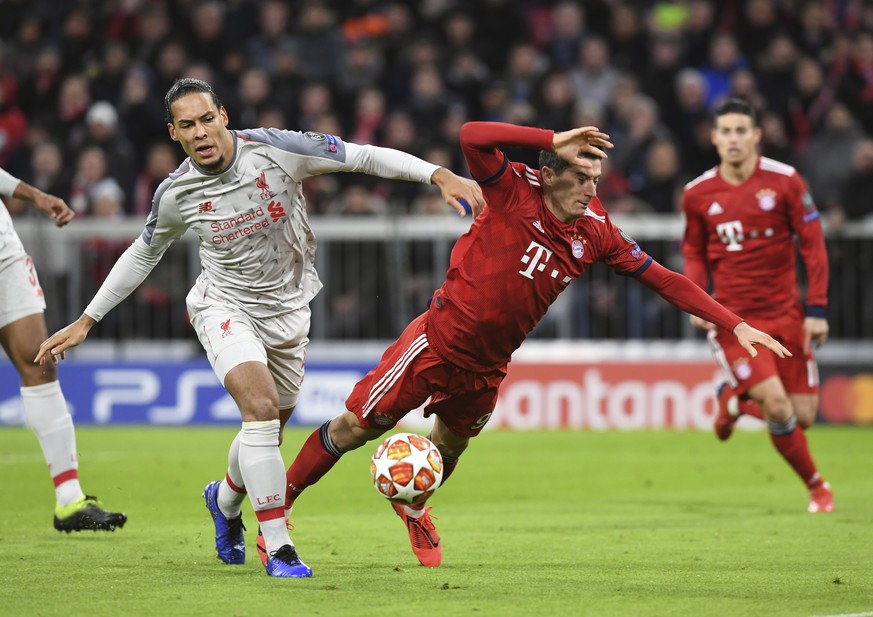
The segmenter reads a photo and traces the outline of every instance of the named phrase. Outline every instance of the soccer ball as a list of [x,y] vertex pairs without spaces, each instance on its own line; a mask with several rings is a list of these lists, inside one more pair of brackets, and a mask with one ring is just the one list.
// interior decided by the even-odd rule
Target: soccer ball
[[411,433],[399,433],[389,437],[380,444],[373,455],[370,466],[374,486],[381,495],[393,501],[411,504],[421,503],[428,499],[440,485],[443,477],[443,463],[441,455],[435,445],[425,437]]

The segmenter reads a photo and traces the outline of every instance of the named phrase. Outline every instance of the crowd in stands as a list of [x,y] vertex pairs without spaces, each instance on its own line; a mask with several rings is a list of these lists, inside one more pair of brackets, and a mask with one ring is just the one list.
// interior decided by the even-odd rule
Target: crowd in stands
[[[541,0],[336,0],[3,0],[0,4],[0,166],[40,188],[63,197],[80,216],[146,216],[154,189],[181,162],[182,150],[168,139],[162,97],[176,78],[192,75],[211,82],[230,113],[231,128],[266,126],[336,134],[350,141],[396,147],[462,172],[458,128],[468,119],[505,121],[561,130],[591,123],[608,131],[616,145],[599,188],[603,201],[614,211],[676,213],[681,186],[717,161],[709,141],[710,109],[727,96],[740,96],[754,103],[763,131],[762,153],[799,167],[831,224],[866,217],[873,175],[873,6],[862,0],[680,0],[673,1],[599,0],[552,2]],[[426,187],[335,175],[307,180],[308,204],[314,214],[448,212]],[[28,209],[12,200],[7,204],[14,215],[27,215]]]

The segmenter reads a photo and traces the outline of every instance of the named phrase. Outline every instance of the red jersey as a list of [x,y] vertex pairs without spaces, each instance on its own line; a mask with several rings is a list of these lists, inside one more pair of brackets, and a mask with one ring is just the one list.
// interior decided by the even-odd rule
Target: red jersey
[[703,305],[720,325],[731,330],[741,320],[718,305],[683,277],[657,265],[633,240],[612,223],[599,201],[593,197],[585,215],[566,224],[554,216],[544,201],[540,172],[521,164],[509,161],[497,145],[552,149],[553,131],[496,123],[477,122],[464,125],[461,134],[461,146],[473,177],[480,183],[488,205],[453,248],[445,282],[435,294],[428,310],[427,340],[440,357],[464,369],[483,372],[505,365],[560,293],[596,261],[602,261],[619,273],[638,276],[650,269],[646,282],[682,308]]
[[794,167],[760,156],[755,171],[742,185],[735,186],[722,179],[716,166],[685,186],[682,207],[687,222],[682,249],[686,265],[686,275],[706,290],[711,273],[714,297],[725,306],[743,316],[765,318],[777,317],[799,303],[794,236],[798,238],[800,251],[808,277],[807,316],[824,317],[827,303],[828,267],[826,250],[818,210]]

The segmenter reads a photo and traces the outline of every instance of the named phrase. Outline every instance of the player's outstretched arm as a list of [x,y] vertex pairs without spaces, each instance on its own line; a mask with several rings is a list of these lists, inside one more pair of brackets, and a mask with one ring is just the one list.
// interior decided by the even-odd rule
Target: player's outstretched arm
[[741,346],[748,352],[751,357],[756,357],[758,351],[753,347],[756,345],[762,345],[774,352],[779,358],[791,357],[792,355],[786,348],[768,334],[749,326],[746,322],[742,322],[734,328],[733,333],[737,338]]
[[443,199],[450,205],[462,216],[467,213],[461,201],[465,201],[470,207],[474,216],[478,216],[486,204],[480,186],[472,180],[458,176],[446,168],[438,168],[431,177],[432,184],[438,186],[442,194]]
[[36,356],[33,361],[43,366],[49,357],[54,365],[58,365],[58,357],[65,360],[65,351],[70,348],[81,344],[87,336],[90,330],[97,322],[84,313],[79,319],[51,336],[42,343]]

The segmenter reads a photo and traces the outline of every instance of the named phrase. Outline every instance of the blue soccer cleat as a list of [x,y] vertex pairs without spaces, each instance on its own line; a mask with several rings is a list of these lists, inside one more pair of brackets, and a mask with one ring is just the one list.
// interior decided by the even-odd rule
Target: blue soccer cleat
[[204,500],[213,520],[215,528],[215,545],[218,556],[224,563],[233,565],[244,564],[245,560],[245,542],[243,533],[244,528],[241,515],[234,518],[228,519],[220,510],[217,503],[217,499],[220,481],[213,481],[206,486],[203,493]]
[[266,571],[269,576],[288,578],[304,578],[312,576],[312,570],[298,558],[294,545],[286,544],[277,550],[272,552],[266,564]]

